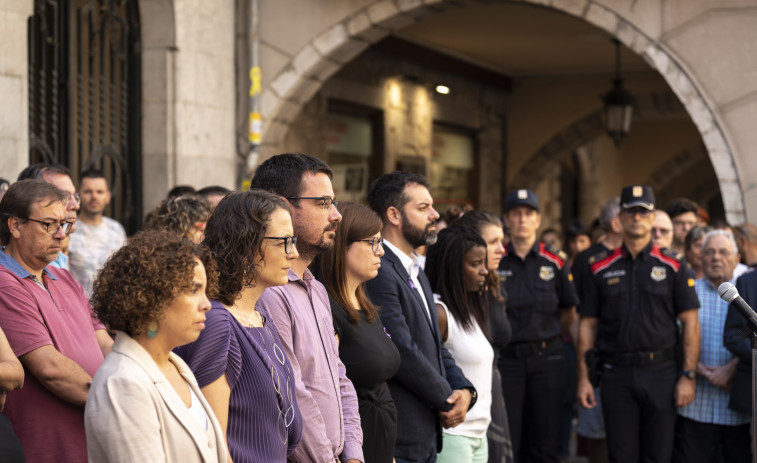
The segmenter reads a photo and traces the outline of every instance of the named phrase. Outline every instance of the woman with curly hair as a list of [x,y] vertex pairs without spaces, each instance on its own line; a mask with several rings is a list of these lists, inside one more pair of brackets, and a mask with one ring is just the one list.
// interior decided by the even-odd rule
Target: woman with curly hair
[[209,404],[205,400],[190,369],[171,349],[196,340],[205,325],[206,312],[211,308],[205,289],[212,289],[216,280],[215,266],[207,251],[172,233],[150,231],[137,234],[110,257],[95,281],[91,300],[96,316],[112,330],[117,330],[116,340],[112,350],[95,374],[85,407],[85,424],[89,461],[106,462],[156,461],[184,463],[197,462],[225,462],[227,457],[222,430]]
[[487,432],[491,418],[492,369],[494,354],[487,337],[488,327],[485,297],[483,293],[487,272],[487,250],[486,243],[477,232],[471,229],[454,225],[441,231],[435,244],[429,247],[425,269],[435,297],[440,333],[445,346],[465,375],[474,386],[478,394],[476,405],[468,411],[463,422],[457,425],[442,418],[444,445],[437,458],[440,463],[486,463],[488,459]]
[[287,284],[290,264],[299,256],[295,246],[290,208],[283,198],[261,190],[229,193],[216,207],[207,224],[203,245],[212,251],[220,273],[218,288],[211,295],[214,300],[207,316],[206,328],[196,342],[177,350],[193,370],[205,396],[218,417],[224,430],[231,459],[236,463],[251,462],[285,462],[300,441],[303,422],[296,402],[293,369],[283,350],[277,329],[268,313],[256,304],[263,291],[268,287]]
[[211,212],[211,206],[206,200],[199,196],[191,195],[183,195],[169,198],[163,201],[152,211],[146,217],[144,230],[168,230],[179,234],[199,245],[202,240],[206,224]]
[[335,330],[339,341],[339,355],[346,368],[347,377],[352,381],[356,390],[363,433],[363,452],[366,463],[392,463],[397,431],[396,408],[386,381],[395,375],[400,365],[400,354],[383,327],[376,308],[365,295],[363,283],[377,276],[384,252],[380,232],[382,225],[381,219],[372,209],[360,203],[340,203],[338,208],[343,220],[337,228],[333,247],[320,256],[320,269],[321,279],[328,291]]

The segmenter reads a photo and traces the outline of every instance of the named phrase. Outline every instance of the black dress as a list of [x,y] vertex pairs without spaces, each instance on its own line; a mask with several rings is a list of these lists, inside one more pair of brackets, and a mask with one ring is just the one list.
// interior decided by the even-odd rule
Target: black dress
[[487,292],[488,312],[488,318],[491,344],[495,354],[492,376],[492,396],[491,423],[487,431],[489,458],[489,463],[512,463],[514,460],[507,415],[499,369],[497,367],[497,360],[500,350],[508,344],[512,335],[511,326],[505,310],[505,305],[492,297],[491,293]]
[[339,338],[339,349],[340,357],[346,368],[346,374],[356,388],[363,434],[363,450],[365,463],[391,463],[393,458],[397,430],[397,417],[395,405],[385,381],[397,374],[400,364],[400,356],[396,347],[385,330],[378,315],[372,323],[368,321],[364,310],[359,311],[360,316],[359,323],[353,322],[343,308],[330,298],[334,326]]

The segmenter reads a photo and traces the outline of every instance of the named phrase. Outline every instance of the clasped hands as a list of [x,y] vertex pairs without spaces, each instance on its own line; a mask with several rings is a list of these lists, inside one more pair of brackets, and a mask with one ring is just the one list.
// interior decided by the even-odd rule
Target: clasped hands
[[471,392],[467,389],[458,389],[453,391],[451,395],[446,400],[446,402],[453,405],[449,411],[440,411],[439,414],[443,428],[453,428],[464,422],[471,400]]

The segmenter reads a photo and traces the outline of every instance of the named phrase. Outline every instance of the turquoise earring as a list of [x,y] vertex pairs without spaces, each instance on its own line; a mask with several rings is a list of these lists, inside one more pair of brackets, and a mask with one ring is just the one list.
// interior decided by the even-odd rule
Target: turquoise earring
[[156,321],[153,321],[149,323],[147,330],[147,336],[152,339],[156,337],[157,335],[158,329],[158,325]]

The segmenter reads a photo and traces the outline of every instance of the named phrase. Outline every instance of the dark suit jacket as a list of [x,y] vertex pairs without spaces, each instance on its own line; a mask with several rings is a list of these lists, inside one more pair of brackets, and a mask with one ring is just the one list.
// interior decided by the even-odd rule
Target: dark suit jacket
[[429,282],[424,272],[420,272],[418,278],[424,291],[431,316],[430,321],[419,293],[409,283],[410,277],[397,256],[386,246],[377,277],[366,282],[366,291],[371,301],[380,307],[379,313],[383,324],[400,352],[401,364],[399,371],[388,383],[396,405],[398,426],[395,456],[407,459],[416,460],[425,457],[436,441],[437,451],[442,449],[441,425],[438,415],[438,411],[448,411],[452,406],[445,402],[454,389],[473,388],[472,384],[467,380],[449,353],[441,344],[435,307]]
[[[752,385],[752,351],[749,339],[743,335],[748,330],[746,321],[737,309],[730,304],[725,322],[723,338],[724,346],[740,359],[733,381],[730,394],[729,407],[734,410],[752,415],[752,395],[751,391]],[[736,287],[741,297],[752,307],[757,307],[757,271],[752,271],[741,276],[736,283]]]

